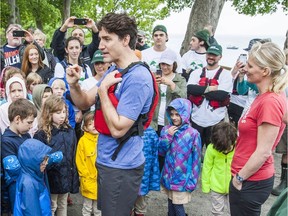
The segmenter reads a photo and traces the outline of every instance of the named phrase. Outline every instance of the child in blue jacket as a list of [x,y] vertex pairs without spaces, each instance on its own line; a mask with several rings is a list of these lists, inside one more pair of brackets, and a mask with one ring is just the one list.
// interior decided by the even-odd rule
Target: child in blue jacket
[[161,184],[163,191],[168,197],[168,216],[185,216],[184,204],[185,204],[191,201],[191,192],[195,190],[197,185],[200,172],[201,162],[201,139],[198,131],[190,126],[190,118],[192,110],[190,101],[183,98],[177,98],[172,101],[165,111],[168,118],[169,125],[164,126],[161,132],[159,147],[159,152],[161,155],[165,155],[165,161],[161,176]]
[[47,187],[48,183],[46,178],[45,171],[46,166],[53,163],[58,163],[62,160],[63,156],[62,152],[58,151],[50,155],[52,149],[43,143],[35,139],[27,139],[19,148],[18,155],[18,159],[21,166],[21,171],[20,175],[17,180],[16,185],[16,192],[13,216],[48,216],[52,215],[51,206],[50,195],[49,191]]

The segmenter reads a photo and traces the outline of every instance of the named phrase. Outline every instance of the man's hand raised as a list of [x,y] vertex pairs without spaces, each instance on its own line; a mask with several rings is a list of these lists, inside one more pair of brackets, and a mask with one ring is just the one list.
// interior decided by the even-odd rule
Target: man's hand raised
[[70,87],[72,86],[72,87],[76,85],[80,79],[81,75],[82,69],[78,64],[76,64],[72,66],[68,66],[66,69],[66,79]]

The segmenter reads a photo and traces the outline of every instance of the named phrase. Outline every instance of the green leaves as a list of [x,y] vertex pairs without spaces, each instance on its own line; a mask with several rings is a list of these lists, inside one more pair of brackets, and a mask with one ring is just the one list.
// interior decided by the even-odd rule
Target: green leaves
[[232,2],[233,7],[235,7],[236,11],[241,14],[250,15],[252,16],[258,14],[263,14],[261,15],[267,14],[271,14],[281,7],[283,11],[287,14],[288,10],[288,1],[286,0],[264,0],[266,1],[260,0],[233,0]]

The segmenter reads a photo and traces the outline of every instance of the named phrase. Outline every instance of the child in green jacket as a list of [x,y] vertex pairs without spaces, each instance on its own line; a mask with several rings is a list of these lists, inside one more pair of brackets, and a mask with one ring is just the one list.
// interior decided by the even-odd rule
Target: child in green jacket
[[[236,129],[232,124],[225,122],[220,122],[219,124],[215,125],[212,129],[211,139],[212,143],[207,147],[204,159],[203,167],[202,172],[202,189],[203,193],[209,193],[211,190],[212,211],[212,215],[218,215],[223,214],[224,210],[225,202],[229,205],[229,202],[228,201],[229,185],[231,178],[231,164],[234,153],[235,142],[237,137],[237,133]],[[229,212],[229,206],[228,207]]]

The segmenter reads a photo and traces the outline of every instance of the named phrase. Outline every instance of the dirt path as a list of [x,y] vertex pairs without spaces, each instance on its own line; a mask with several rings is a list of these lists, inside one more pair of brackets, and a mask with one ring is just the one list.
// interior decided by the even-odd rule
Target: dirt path
[[[202,193],[201,189],[198,186],[198,189],[192,193],[192,202],[186,205],[185,206],[186,213],[190,216],[207,216],[211,215],[210,212],[210,195]],[[148,211],[146,216],[167,216],[167,197],[159,192],[149,192],[149,202]],[[81,216],[82,200],[80,193],[75,195],[72,195],[72,197],[74,204],[68,207],[68,216]],[[266,216],[273,203],[277,197],[270,195],[268,199],[262,207],[262,211],[261,216]],[[280,155],[275,153],[275,166],[276,168],[275,183],[273,184],[277,185],[279,184],[280,174]],[[226,211],[225,215],[229,215]]]

